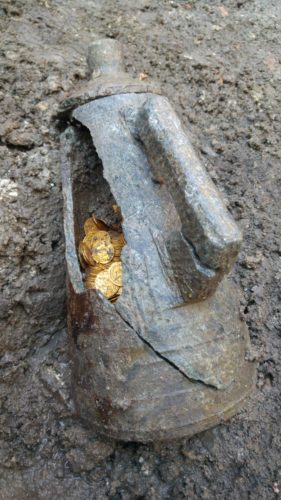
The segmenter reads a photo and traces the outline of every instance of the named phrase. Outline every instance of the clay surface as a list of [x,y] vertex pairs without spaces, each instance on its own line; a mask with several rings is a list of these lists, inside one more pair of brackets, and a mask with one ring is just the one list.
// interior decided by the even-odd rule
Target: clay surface
[[[279,40],[280,1],[251,0],[228,0],[224,2],[142,0],[137,3],[126,0],[102,2],[82,0],[13,1],[2,0],[0,8],[0,20],[2,35],[1,106],[1,253],[1,344],[2,356],[1,464],[0,497],[4,499],[115,499],[148,498],[273,499],[278,497],[281,481],[280,458],[281,449],[280,434],[280,272],[280,132],[279,118],[280,68]],[[229,422],[189,440],[185,439],[164,445],[124,445],[105,440],[90,432],[76,419],[69,393],[70,370],[65,327],[65,279],[61,189],[59,158],[59,128],[52,118],[60,99],[81,81],[86,81],[86,49],[91,40],[102,36],[114,36],[126,45],[126,68],[138,77],[158,80],[181,118],[193,135],[192,141],[214,181],[226,196],[229,208],[244,233],[244,242],[232,278],[242,290],[241,313],[246,318],[255,352],[248,355],[259,360],[256,393],[243,412]]]

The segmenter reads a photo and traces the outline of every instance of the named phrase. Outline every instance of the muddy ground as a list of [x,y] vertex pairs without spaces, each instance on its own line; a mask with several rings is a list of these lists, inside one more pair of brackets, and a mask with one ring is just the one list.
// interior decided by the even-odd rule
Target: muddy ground
[[[278,497],[281,490],[280,303],[280,155],[280,56],[279,49],[281,6],[279,0],[172,1],[142,0],[2,0],[0,7],[1,42],[0,135],[1,174],[0,187],[1,209],[1,355],[2,381],[0,498],[4,500],[50,499],[164,499],[168,498],[245,499],[270,499]],[[52,117],[59,99],[87,76],[85,55],[88,44],[101,35],[117,38],[125,44],[126,66],[136,77],[142,72],[158,80],[192,134],[194,144],[210,174],[227,199],[230,210],[244,232],[244,245],[232,276],[243,292],[241,309],[247,323],[258,362],[257,389],[242,412],[228,423],[190,439],[164,444],[143,445],[108,442],[84,428],[76,418],[69,390],[69,364],[66,332],[64,243],[62,227],[62,204],[59,157],[59,125]]]

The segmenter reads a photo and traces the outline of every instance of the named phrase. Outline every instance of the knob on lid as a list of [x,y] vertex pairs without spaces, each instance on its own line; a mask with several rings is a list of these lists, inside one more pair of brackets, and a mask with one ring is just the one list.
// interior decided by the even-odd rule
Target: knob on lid
[[87,60],[89,68],[91,72],[91,78],[87,83],[83,82],[81,86],[75,92],[68,96],[63,98],[56,113],[57,118],[69,119],[73,109],[79,106],[97,98],[120,94],[133,93],[147,93],[162,94],[160,87],[151,80],[141,81],[132,77],[125,72],[123,63],[122,46],[116,39],[104,38],[95,41],[89,46]]
[[90,71],[96,75],[97,73],[102,74],[119,73],[123,73],[124,71],[122,48],[121,44],[115,39],[106,38],[104,39],[100,39],[92,43],[89,47],[87,60]]

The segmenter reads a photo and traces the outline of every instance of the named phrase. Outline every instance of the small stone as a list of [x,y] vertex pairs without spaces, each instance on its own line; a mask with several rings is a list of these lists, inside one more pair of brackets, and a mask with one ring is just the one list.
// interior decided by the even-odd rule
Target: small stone
[[148,79],[149,77],[149,75],[144,72],[140,72],[142,73],[139,73],[139,80],[143,81],[144,80]]
[[17,53],[13,51],[9,50],[5,52],[5,57],[9,60],[16,60],[18,57],[18,53]]
[[59,77],[57,76],[52,75],[47,78],[48,87],[50,92],[57,92],[62,89],[62,85]]
[[39,102],[36,106],[36,108],[40,110],[41,111],[46,111],[48,109],[49,105],[46,101],[43,101]]
[[6,136],[6,142],[11,145],[19,147],[32,148],[35,144],[39,145],[40,144],[40,140],[39,135],[35,133],[33,129],[28,129],[30,130],[14,130]]
[[0,200],[4,200],[12,202],[17,200],[18,195],[18,184],[15,182],[9,179],[1,179],[0,182]]
[[280,493],[280,489],[279,484],[276,480],[276,482],[274,482],[273,486],[273,490],[275,494],[279,494]]
[[211,26],[211,29],[214,31],[220,31],[223,27],[219,25],[214,24],[214,25]]
[[222,5],[221,4],[218,8],[219,12],[222,17],[227,17],[229,14],[228,10]]
[[16,121],[11,119],[9,119],[0,125],[0,135],[1,137],[5,137],[8,134],[14,130],[19,128],[19,122]]
[[250,92],[251,95],[255,102],[257,102],[257,103],[261,101],[263,97],[263,92],[261,88],[255,85],[251,91]]
[[249,269],[256,269],[259,264],[261,263],[262,259],[262,254],[263,253],[259,252],[254,256],[246,256],[244,262],[245,267]]

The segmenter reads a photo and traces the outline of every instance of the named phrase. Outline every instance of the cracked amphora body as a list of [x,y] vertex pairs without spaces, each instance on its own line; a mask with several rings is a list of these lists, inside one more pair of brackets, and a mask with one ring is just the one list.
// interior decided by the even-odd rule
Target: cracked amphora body
[[[179,119],[166,99],[152,83],[134,81],[123,72],[119,45],[113,40],[99,40],[91,46],[89,60],[93,76],[91,82],[61,105],[61,116],[71,117],[72,124],[62,135],[62,164],[68,285],[68,324],[72,361],[72,386],[77,412],[86,423],[107,436],[124,440],[149,441],[190,435],[213,426],[237,412],[253,386],[255,366],[245,358],[249,343],[247,329],[240,319],[235,287],[225,276],[235,261],[241,242],[241,234],[196,155]],[[77,256],[77,247],[85,218],[93,212],[106,216],[107,209],[113,202],[120,207],[126,244],[122,252],[123,291],[115,304],[111,304],[102,294],[92,289],[85,289]]]

